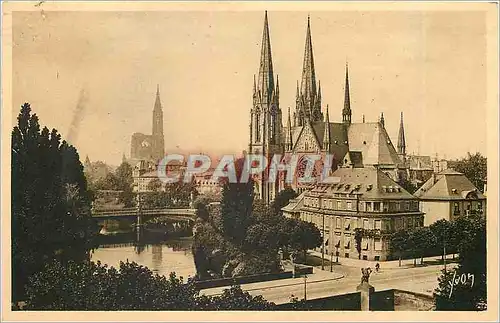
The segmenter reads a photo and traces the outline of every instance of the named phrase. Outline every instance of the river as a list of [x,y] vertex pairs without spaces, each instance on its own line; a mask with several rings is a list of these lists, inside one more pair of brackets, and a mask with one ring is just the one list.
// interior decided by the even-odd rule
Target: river
[[181,238],[169,239],[165,241],[145,244],[138,246],[132,242],[128,242],[116,244],[103,244],[93,251],[91,255],[91,260],[95,262],[99,260],[101,263],[118,268],[120,261],[124,261],[134,262],[147,267],[155,273],[169,277],[170,272],[175,272],[178,277],[182,276],[185,281],[196,274],[196,271],[191,250],[192,242],[192,237]]

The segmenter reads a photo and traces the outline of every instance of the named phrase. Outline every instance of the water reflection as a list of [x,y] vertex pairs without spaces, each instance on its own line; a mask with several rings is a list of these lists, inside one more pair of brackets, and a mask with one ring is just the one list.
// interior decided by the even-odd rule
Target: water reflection
[[[184,280],[195,275],[196,271],[192,254],[191,255],[192,237],[170,239],[154,242],[150,239],[140,243],[135,242],[133,238],[119,237],[114,236],[108,239],[107,243],[101,243],[99,248],[95,249],[90,258],[94,261],[99,261],[110,266],[118,267],[121,260],[122,261],[136,262],[147,267],[158,274],[168,276],[171,272],[175,272],[177,276],[182,276]],[[122,241],[127,239],[128,242]]]

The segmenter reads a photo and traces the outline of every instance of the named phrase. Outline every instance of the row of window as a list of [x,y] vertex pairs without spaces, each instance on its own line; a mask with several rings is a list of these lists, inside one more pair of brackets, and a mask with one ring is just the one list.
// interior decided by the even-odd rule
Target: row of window
[[342,200],[322,199],[321,204],[320,203],[320,198],[310,197],[304,197],[304,206],[329,209],[336,210],[364,211],[369,212],[389,212],[414,211],[418,211],[418,201],[396,201],[374,202],[367,202],[359,201],[359,210],[356,206],[356,201]]
[[[330,216],[326,215],[324,217],[324,225],[326,230],[334,229],[346,231],[352,231],[357,228],[362,228],[366,230],[377,230],[392,231],[412,229],[423,226],[423,217],[419,216],[408,216],[380,219],[371,219],[355,217]],[[310,212],[302,212],[301,215],[302,220],[314,223],[321,231],[323,227],[323,215]]]
[[[342,249],[347,250],[355,248],[355,244],[354,235],[348,234],[341,235],[338,233],[332,237],[333,241],[329,240],[332,238],[327,238],[325,241],[325,247],[332,247],[328,249],[333,250],[333,248],[338,249]],[[381,237],[377,237],[373,238],[363,238],[361,241],[361,250],[368,251],[368,250],[383,251],[383,243]],[[331,242],[334,243],[330,246]]]

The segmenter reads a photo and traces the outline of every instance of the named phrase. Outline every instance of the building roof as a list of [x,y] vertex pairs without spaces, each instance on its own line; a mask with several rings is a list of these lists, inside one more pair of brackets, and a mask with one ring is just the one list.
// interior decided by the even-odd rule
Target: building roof
[[[404,165],[392,143],[385,129],[379,122],[365,123],[353,123],[349,125],[339,123],[329,122],[330,132],[331,136],[330,141],[330,152],[336,159],[342,163],[353,163],[359,167],[363,165],[378,165],[398,167]],[[321,145],[325,129],[327,123],[319,121],[311,123],[312,129],[314,133],[316,141]],[[295,146],[304,128],[310,126],[300,126],[292,127],[292,142]],[[284,136],[288,131],[285,127],[283,134]]]
[[408,158],[408,162],[410,170],[433,170],[433,166],[432,164],[431,157],[429,156],[425,156],[409,155]]
[[470,181],[464,174],[451,169],[447,169],[431,177],[420,189],[415,192],[415,195],[421,199],[450,200],[461,200],[469,198],[478,199],[485,199],[485,197]]
[[374,167],[368,166],[361,168],[340,168],[332,174],[332,177],[337,177],[341,180],[337,183],[329,184],[320,184],[310,191],[313,193],[325,194],[330,195],[340,193],[359,194],[361,199],[417,199],[389,177],[389,176],[380,170]]
[[280,210],[291,213],[299,212],[301,208],[303,205],[303,200],[306,192],[302,192],[300,195],[293,199],[291,199],[287,205]]
[[360,151],[363,156],[363,161],[364,165],[393,165],[398,166],[402,164],[402,162],[395,149],[384,127],[378,122],[373,122],[369,123],[354,123],[349,126],[348,133],[349,151]]

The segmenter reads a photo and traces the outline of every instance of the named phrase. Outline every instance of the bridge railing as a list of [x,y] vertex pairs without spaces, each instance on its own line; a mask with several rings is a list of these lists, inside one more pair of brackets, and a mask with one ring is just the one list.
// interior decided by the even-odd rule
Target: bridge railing
[[[186,208],[179,209],[161,208],[155,208],[153,209],[142,209],[140,213],[149,215],[156,214],[171,214],[186,215],[190,215],[195,216],[195,210]],[[120,209],[114,209],[98,210],[94,210],[92,213],[93,216],[104,216],[108,215],[112,216],[129,215],[133,215],[138,213],[140,211],[136,208],[124,208]]]

